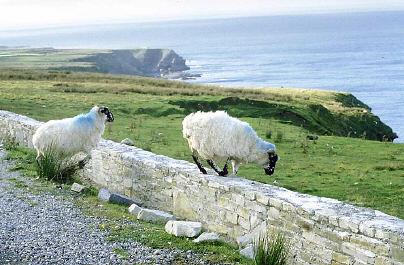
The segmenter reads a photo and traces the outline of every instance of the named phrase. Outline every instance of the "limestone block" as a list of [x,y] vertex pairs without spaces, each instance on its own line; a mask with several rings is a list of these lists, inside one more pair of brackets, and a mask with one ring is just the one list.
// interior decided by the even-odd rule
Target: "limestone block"
[[366,226],[366,222],[362,222],[359,226],[359,229],[360,233],[361,233],[365,235],[370,237],[374,237],[375,235],[375,228],[371,227],[367,225]]
[[226,221],[227,221],[233,224],[237,224],[238,222],[238,215],[235,213],[228,211],[226,213]]
[[266,232],[267,234],[267,223],[268,222],[264,221],[252,231],[241,236],[237,237],[237,244],[241,247],[247,246],[248,244],[252,244],[253,242],[258,240],[260,236],[263,236]]
[[404,242],[402,242],[401,246],[392,246],[392,258],[400,262],[404,262]]
[[103,188],[102,187],[99,191],[98,196],[99,199],[103,201],[109,201],[109,199],[111,195],[111,194],[107,189]]
[[269,197],[263,194],[259,193],[257,193],[256,196],[257,203],[258,202],[262,204],[267,206],[268,204],[269,206]]
[[332,255],[332,260],[338,262],[338,264],[350,265],[348,264],[350,264],[350,260],[349,256],[336,252],[335,251]]
[[348,217],[341,217],[339,220],[339,227],[345,229],[352,231],[354,233],[358,233],[359,231],[359,224],[355,223]]
[[194,243],[209,242],[214,242],[219,240],[220,238],[219,234],[212,232],[204,232],[197,238],[193,240]]
[[73,185],[71,187],[71,191],[74,191],[79,193],[83,192],[86,188],[86,187],[77,183],[73,183]]
[[384,257],[376,257],[375,262],[375,264],[373,265],[393,265],[393,264],[392,260],[388,259]]
[[133,215],[138,216],[139,213],[143,208],[139,206],[136,204],[132,204],[128,209],[129,213]]
[[265,218],[263,218],[263,215],[259,213],[255,212],[253,212],[250,217],[250,225],[251,229],[253,229],[263,222],[264,220],[265,222]]
[[231,197],[232,201],[241,206],[244,206],[245,200],[243,196],[239,194],[233,193],[232,192]]
[[269,200],[269,205],[270,205],[278,209],[282,209],[282,202],[283,202],[282,200],[278,198],[270,197]]
[[239,216],[238,220],[238,224],[243,228],[249,231],[251,228],[249,219],[246,219],[240,216]]
[[241,255],[250,259],[254,259],[254,249],[253,244],[250,244],[248,245],[244,248],[240,250],[240,253]]
[[171,220],[166,223],[165,227],[165,231],[170,234],[177,236],[192,237],[194,237],[200,234],[202,229],[202,223],[198,222],[182,221],[177,221]]
[[295,206],[292,204],[287,202],[283,202],[282,205],[282,210],[288,212],[295,212],[297,211]]
[[247,208],[254,211],[262,213],[266,213],[267,211],[267,207],[260,204],[256,201],[246,201],[245,206]]
[[247,200],[251,200],[252,201],[256,199],[256,193],[253,191],[245,190],[243,193],[244,195]]
[[280,215],[280,211],[276,208],[274,207],[270,207],[268,213],[268,218],[275,220],[279,218]]
[[389,256],[390,252],[390,246],[380,240],[379,240],[361,235],[353,234],[352,236],[351,234],[350,242],[361,246],[362,248],[370,250],[380,255]]
[[126,138],[122,140],[121,143],[129,146],[134,146],[134,144],[133,140],[129,139],[130,138]]
[[140,210],[140,211],[137,218],[144,221],[156,223],[164,223],[170,220],[174,220],[175,219],[173,215],[165,212],[164,211],[147,209],[144,208]]
[[376,261],[375,260],[376,255],[372,252],[368,250],[363,249],[358,247],[357,245],[345,242],[343,243],[342,244],[342,252],[351,256],[355,257],[355,260],[363,262],[366,264],[367,263],[372,264]]
[[185,194],[185,192],[178,190],[174,190],[173,193],[173,211],[176,216],[180,216],[184,218],[192,219],[196,219],[198,215],[197,214],[194,209],[193,206],[192,200]]

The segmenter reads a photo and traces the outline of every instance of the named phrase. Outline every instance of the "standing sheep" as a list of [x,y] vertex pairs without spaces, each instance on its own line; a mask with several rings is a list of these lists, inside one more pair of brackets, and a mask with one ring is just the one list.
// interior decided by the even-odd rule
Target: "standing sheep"
[[[91,150],[96,147],[104,131],[106,122],[112,122],[114,119],[112,112],[111,113],[107,107],[102,107],[94,106],[88,113],[78,115],[72,118],[67,118],[59,120],[51,120],[43,124],[38,128],[33,136],[33,145],[37,152],[37,161],[44,156],[45,152],[52,151],[61,158],[68,158],[80,152],[84,152],[88,155],[86,159],[89,159]],[[80,162],[84,164],[84,160]]]
[[[267,175],[273,175],[278,158],[275,145],[267,142],[258,137],[256,133],[249,124],[238,119],[231,117],[224,111],[208,112],[203,112],[199,111],[195,113],[192,113],[185,117],[182,123],[183,127],[183,136],[187,141],[192,152],[192,156],[199,169],[203,174],[207,173],[198,159],[198,155],[207,160],[207,162],[220,176],[224,176],[228,175],[227,166],[228,161],[231,160],[233,172],[236,176],[240,163],[253,162],[262,165]],[[222,171],[218,169],[213,160],[227,161]]]

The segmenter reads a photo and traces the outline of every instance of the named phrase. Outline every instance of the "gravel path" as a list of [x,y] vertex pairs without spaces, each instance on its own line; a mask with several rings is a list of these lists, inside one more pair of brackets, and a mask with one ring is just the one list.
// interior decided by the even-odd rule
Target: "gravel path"
[[[20,189],[14,183],[21,181],[30,185],[29,180],[21,176],[16,172],[8,172],[12,162],[3,159],[6,154],[0,148],[0,264],[20,265],[33,264],[72,264],[76,265],[83,264],[173,264],[207,264],[192,252],[172,249],[151,249],[136,242],[118,243],[106,241],[106,233],[97,229],[103,220],[83,215],[80,210],[70,201],[51,194],[42,194],[38,195],[29,193],[26,189]],[[113,250],[121,248],[129,253],[129,258],[121,259]]]

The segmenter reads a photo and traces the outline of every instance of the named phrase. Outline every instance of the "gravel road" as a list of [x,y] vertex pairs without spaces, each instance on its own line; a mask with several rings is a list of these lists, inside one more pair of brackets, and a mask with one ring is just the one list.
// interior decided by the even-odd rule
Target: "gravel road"
[[[30,186],[30,180],[17,173],[8,170],[13,163],[3,159],[5,155],[4,151],[0,149],[0,264],[21,265],[36,264],[40,265],[53,264],[72,264],[76,265],[85,264],[159,264],[163,265],[170,264],[209,264],[201,259],[197,254],[187,251],[172,249],[153,249],[142,245],[136,242],[128,242],[122,243],[110,242],[106,240],[107,233],[98,229],[103,219],[85,216],[72,202],[62,196],[58,196],[50,194],[34,194],[24,189],[19,188],[15,183],[25,183]],[[122,258],[114,253],[114,249],[122,249],[128,252],[130,257]]]

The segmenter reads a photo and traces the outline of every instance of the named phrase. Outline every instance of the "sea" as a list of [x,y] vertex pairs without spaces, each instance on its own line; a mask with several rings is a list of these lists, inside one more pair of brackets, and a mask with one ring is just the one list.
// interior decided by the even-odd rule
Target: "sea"
[[19,30],[0,29],[0,45],[37,47],[126,49],[135,48],[170,48],[186,59],[192,73],[198,73],[203,76],[189,82],[212,84],[223,86],[264,88],[262,87],[288,87],[329,90],[350,92],[372,108],[373,113],[377,115],[400,136],[395,142],[404,142],[404,10],[383,12],[345,13],[306,15],[281,15],[275,16],[154,22],[144,23],[130,23]]

